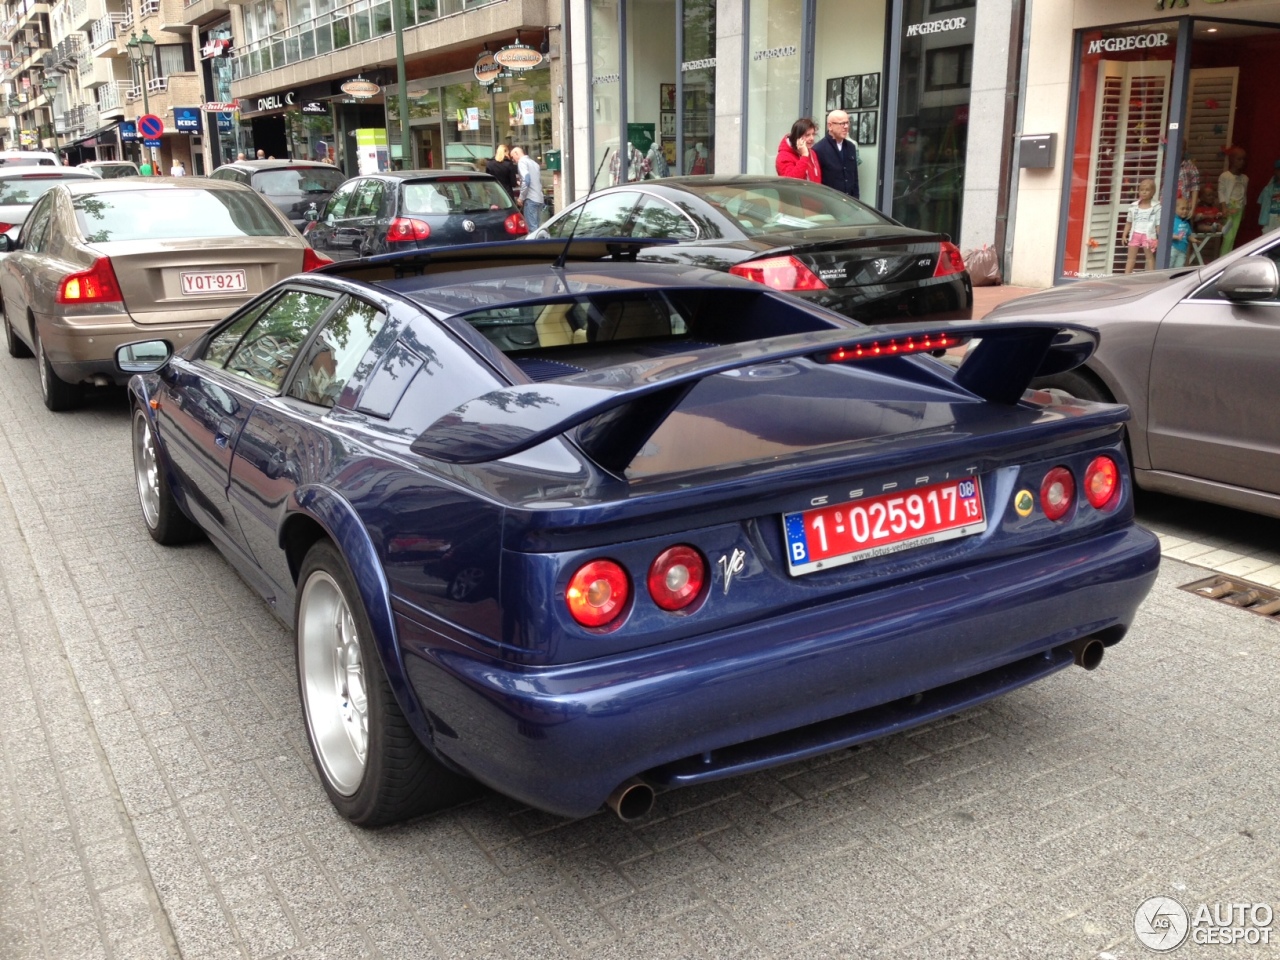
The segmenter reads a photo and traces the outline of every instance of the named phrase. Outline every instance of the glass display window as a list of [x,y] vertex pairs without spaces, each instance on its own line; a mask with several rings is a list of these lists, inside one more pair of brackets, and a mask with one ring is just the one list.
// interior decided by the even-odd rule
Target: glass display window
[[748,33],[748,83],[746,109],[746,173],[774,174],[778,143],[800,114],[802,62],[801,52],[804,11],[804,0],[761,0],[749,6],[750,23]]
[[686,174],[715,174],[716,46],[716,0],[684,0],[681,11],[682,23],[682,46],[680,58],[680,113],[683,129],[675,129],[677,105],[675,88],[669,105],[663,100],[663,118],[670,117],[674,139],[662,131],[663,147],[672,171]]
[[590,73],[592,144],[592,190],[607,185],[611,176],[609,160],[616,163],[619,148],[622,117],[622,72],[619,15],[619,0],[590,0]]

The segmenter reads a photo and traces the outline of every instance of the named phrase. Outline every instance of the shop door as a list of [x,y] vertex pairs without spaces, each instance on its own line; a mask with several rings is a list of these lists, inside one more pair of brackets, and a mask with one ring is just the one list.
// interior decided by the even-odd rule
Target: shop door
[[1166,61],[1103,61],[1099,62],[1099,81],[1092,142],[1096,145],[1090,171],[1083,246],[1081,251],[1082,275],[1107,275],[1124,272],[1126,252],[1121,242],[1127,208],[1136,199],[1139,181],[1149,178],[1155,180],[1159,194],[1163,150],[1161,142],[1166,123],[1172,62]]

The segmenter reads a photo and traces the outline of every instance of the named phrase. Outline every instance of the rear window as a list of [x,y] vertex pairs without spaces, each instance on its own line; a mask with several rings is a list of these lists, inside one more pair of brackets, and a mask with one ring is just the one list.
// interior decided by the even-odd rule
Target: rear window
[[83,175],[74,175],[66,176],[57,173],[33,174],[12,176],[0,179],[0,205],[31,205],[55,185],[70,180],[84,181],[91,178]]
[[282,168],[255,172],[251,179],[251,185],[255,190],[271,195],[312,195],[332,193],[346,178],[340,170],[321,167],[310,168],[300,167],[298,168]]
[[740,186],[722,185],[698,189],[698,194],[734,222],[748,235],[757,235],[847,226],[866,226],[887,224],[892,222],[871,208],[831,189],[796,181],[780,180],[776,184]]
[[90,168],[106,179],[135,176],[139,175],[139,171],[131,164],[125,164],[108,164],[98,165]]
[[497,181],[486,179],[469,180],[441,180],[406,183],[403,188],[403,212],[407,214],[458,214],[486,212],[492,209],[504,210],[512,207],[512,199]]
[[55,166],[57,165],[51,157],[34,155],[29,157],[25,156],[16,156],[0,157],[0,166],[30,166],[34,165],[43,166]]
[[74,198],[73,204],[80,230],[88,243],[147,239],[206,238],[248,236],[288,236],[289,231],[271,209],[253,194],[234,190],[162,189],[95,193]]

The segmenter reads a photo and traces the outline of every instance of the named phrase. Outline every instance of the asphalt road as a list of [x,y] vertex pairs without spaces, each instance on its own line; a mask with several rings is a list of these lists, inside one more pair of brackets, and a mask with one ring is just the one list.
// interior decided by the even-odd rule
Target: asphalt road
[[[1135,910],[1147,898],[1167,895],[1187,907],[1275,902],[1280,883],[1276,669],[1280,662],[1280,624],[1178,590],[1205,571],[1169,559],[1133,630],[1093,674],[1075,669],[939,724],[788,768],[661,797],[655,816],[631,826],[606,813],[570,823],[491,794],[458,809],[375,834],[352,828],[333,813],[312,771],[300,721],[289,636],[209,545],[161,549],[143,531],[133,488],[124,397],[113,392],[74,414],[50,415],[40,403],[32,361],[0,361],[0,662],[4,710],[0,737],[0,957],[19,958],[529,957],[636,958],[734,957],[1069,958],[1150,956],[1134,935]],[[1272,537],[1276,525],[1156,498],[1143,503],[1163,523],[1237,523],[1241,536]],[[1280,956],[1280,946],[1187,944],[1171,956]]]

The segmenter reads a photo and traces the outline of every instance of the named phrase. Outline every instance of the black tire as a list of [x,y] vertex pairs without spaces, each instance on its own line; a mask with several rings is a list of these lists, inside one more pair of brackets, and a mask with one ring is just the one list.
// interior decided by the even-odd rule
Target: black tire
[[41,393],[45,405],[50,411],[59,412],[75,409],[80,403],[82,394],[80,386],[61,380],[55,373],[44,352],[42,341],[38,331],[35,334],[36,359],[38,365]]
[[200,538],[202,531],[181,509],[173,495],[166,476],[162,452],[155,438],[150,422],[142,409],[135,406],[132,417],[132,445],[135,481],[145,524],[151,537],[162,545],[178,545]]
[[318,773],[331,802],[342,816],[361,827],[380,827],[449,806],[473,795],[477,784],[445,768],[430,755],[408,724],[392,692],[374,643],[372,627],[345,561],[331,542],[322,539],[309,550],[299,572],[296,611],[297,663],[300,695],[308,741]]
[[1032,385],[1037,389],[1056,389],[1078,399],[1095,402],[1114,403],[1114,399],[1104,385],[1092,374],[1082,369],[1077,369],[1035,380]]
[[4,320],[5,336],[8,355],[14,358],[30,358],[34,354],[18,336],[5,315]]

